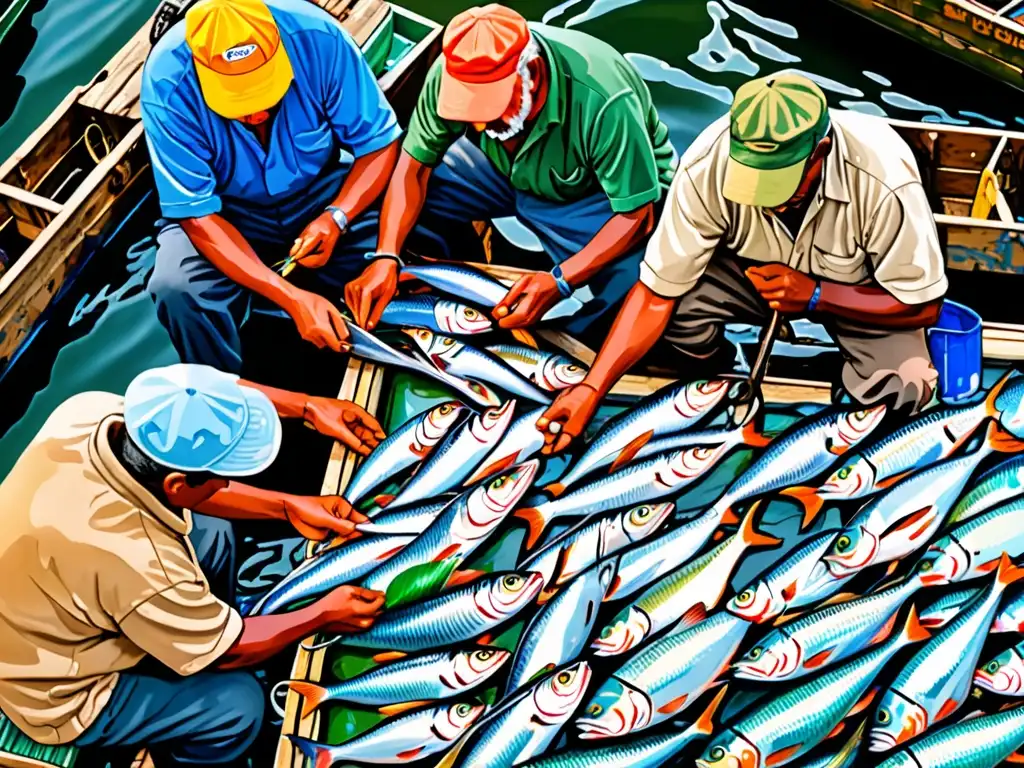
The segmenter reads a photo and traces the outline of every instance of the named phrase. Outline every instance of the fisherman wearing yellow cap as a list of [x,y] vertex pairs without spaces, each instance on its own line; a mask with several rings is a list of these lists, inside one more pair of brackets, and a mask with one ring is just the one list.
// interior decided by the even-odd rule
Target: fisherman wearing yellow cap
[[[346,282],[364,267],[363,255],[375,245],[378,215],[369,208],[381,194],[394,167],[401,128],[358,47],[335,19],[308,0],[201,0],[154,46],[143,71],[141,111],[164,222],[159,233],[156,265],[148,286],[181,359],[238,373],[242,364],[239,329],[252,307],[262,305],[285,311],[305,340],[340,352],[347,348],[348,331],[335,305]],[[297,267],[286,280],[281,266],[291,262]]]
[[785,73],[748,82],[738,89],[729,114],[707,127],[683,155],[663,215],[647,249],[639,281],[628,295],[602,350],[584,382],[562,394],[537,423],[546,433],[547,451],[564,449],[583,430],[610,387],[661,339],[678,352],[681,374],[716,373],[733,360],[722,330],[727,321],[765,326],[774,310],[789,316],[807,316],[825,325],[845,358],[839,389],[863,405],[881,402],[909,414],[931,401],[937,380],[924,330],[937,321],[947,286],[944,262],[929,204],[912,150],[884,120],[854,112],[829,110],[823,93],[808,77]]

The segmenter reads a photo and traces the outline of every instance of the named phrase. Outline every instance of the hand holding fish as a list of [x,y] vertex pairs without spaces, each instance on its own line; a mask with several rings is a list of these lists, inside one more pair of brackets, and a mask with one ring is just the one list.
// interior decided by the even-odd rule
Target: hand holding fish
[[351,585],[345,585],[336,588],[316,602],[317,609],[324,624],[322,628],[325,632],[342,633],[354,633],[369,629],[380,614],[384,605],[385,597],[384,593]]
[[288,256],[292,261],[310,269],[316,269],[325,265],[330,258],[341,232],[337,224],[329,212],[324,212],[310,223],[295,240]]
[[520,277],[494,309],[492,314],[501,328],[510,329],[527,327],[534,324],[541,319],[543,315],[557,303],[561,297],[554,277],[548,272],[539,272]]
[[548,455],[561,452],[569,446],[573,439],[581,435],[597,410],[600,400],[600,395],[593,387],[585,383],[581,383],[563,391],[537,421],[537,428],[544,433],[545,445],[541,453]]
[[347,540],[358,535],[355,526],[360,523],[367,522],[368,518],[353,509],[346,500],[338,496],[298,496],[288,495],[284,500],[285,516],[299,534],[308,539],[319,541],[323,540],[333,533],[340,540]]
[[344,294],[345,302],[354,315],[357,324],[362,327],[371,330],[377,325],[385,308],[395,295],[397,291],[399,268],[398,262],[392,258],[377,258],[363,272],[360,276],[351,281],[346,285]]
[[319,397],[309,397],[304,407],[303,418],[306,423],[321,434],[335,438],[348,448],[366,457],[386,436],[377,420],[358,405],[349,401]]
[[350,352],[349,332],[343,315],[330,301],[316,294],[307,291],[297,290],[292,295],[292,300],[284,308],[292,318],[301,337],[321,349],[327,347],[336,352]]
[[772,263],[762,266],[748,268],[745,273],[763,299],[768,302],[769,308],[785,313],[797,313],[805,311],[816,287],[816,280],[784,264]]

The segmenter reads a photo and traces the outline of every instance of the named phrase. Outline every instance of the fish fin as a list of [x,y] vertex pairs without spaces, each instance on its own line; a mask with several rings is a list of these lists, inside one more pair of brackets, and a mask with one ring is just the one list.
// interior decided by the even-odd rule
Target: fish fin
[[1009,371],[1000,378],[989,392],[985,400],[985,409],[987,416],[996,417],[1000,415],[1000,411],[996,406],[996,400],[1009,381],[1015,375],[1015,370],[1011,368]]
[[934,505],[930,504],[917,510],[886,528],[879,538],[883,538],[898,531],[908,530],[914,528],[918,529],[910,534],[909,538],[913,540],[921,535],[934,517],[935,509]]
[[914,470],[909,470],[904,472],[898,473],[882,480],[876,481],[875,485],[877,489],[886,489],[894,485],[900,481],[910,476]]
[[953,713],[959,708],[960,704],[959,702],[952,698],[948,698],[943,704],[936,714],[933,723],[944,719]]
[[458,586],[462,586],[476,580],[486,573],[483,571],[470,569],[454,570],[449,576],[443,588],[450,589]]
[[434,768],[453,768],[458,760],[458,756],[464,748],[468,741],[468,732],[441,758]]
[[884,641],[890,636],[894,628],[897,617],[897,613],[894,612],[890,617],[874,636],[868,641],[867,645],[873,645]]
[[289,734],[288,737],[295,748],[296,748],[307,758],[313,762],[314,768],[330,768],[334,761],[332,755],[331,750],[327,747],[304,737]]
[[403,713],[429,703],[428,701],[412,701],[382,706],[377,709],[380,714],[388,717]]
[[614,599],[615,594],[622,583],[622,580],[620,576],[616,574],[612,581],[610,586],[604,599],[606,602]]
[[803,616],[807,612],[797,611],[798,612],[787,613],[780,615],[774,620],[773,625],[777,627]]
[[844,730],[845,724],[843,721],[840,721],[826,736],[824,740],[828,740],[837,736]]
[[689,695],[684,693],[683,695],[672,700],[662,706],[657,708],[657,712],[668,715],[673,715],[684,707]]
[[872,688],[863,696],[858,701],[849,711],[845,716],[845,718],[853,717],[869,708],[873,700],[880,689],[878,686]]
[[817,604],[816,608],[822,608],[828,606],[841,604],[862,596],[856,593],[850,592],[840,592]]
[[479,637],[476,641],[478,645],[486,646],[490,645],[494,641],[494,636],[490,633],[485,633]]
[[544,605],[552,599],[559,593],[559,589],[555,588],[545,588],[538,594],[537,601],[538,605]]
[[510,333],[512,337],[521,343],[534,349],[539,349],[539,345],[532,333],[521,329],[511,329]]
[[765,447],[771,443],[771,439],[758,430],[753,420],[742,426],[741,433],[743,444],[752,447]]
[[832,655],[833,649],[826,649],[808,658],[803,665],[805,669],[814,669],[827,663],[828,659]]
[[702,602],[694,605],[687,610],[678,621],[674,628],[680,630],[694,626],[705,620],[708,614],[706,606]]
[[533,507],[527,507],[515,511],[514,516],[526,522],[529,527],[525,544],[525,548],[528,550],[533,548],[545,530],[547,522],[539,508]]
[[397,753],[396,757],[401,761],[414,760],[424,749],[423,745],[415,748]]
[[292,681],[288,683],[288,687],[303,698],[301,715],[299,719],[305,719],[327,699],[329,694],[326,688],[315,684],[303,681]]
[[766,546],[776,546],[782,543],[782,539],[758,532],[755,528],[754,522],[755,518],[758,513],[761,502],[759,501],[751,505],[743,520],[739,533],[743,541],[749,547]]
[[982,563],[975,567],[975,569],[978,573],[985,574],[990,573],[998,568],[1001,558],[996,558],[989,561]]
[[692,726],[698,733],[709,735],[713,732],[714,726],[713,719],[727,691],[727,686],[723,686],[695,722]]
[[1010,755],[1004,759],[1005,762],[1013,764],[1024,764],[1024,755],[1015,752]]
[[1024,578],[1024,569],[1013,564],[1006,552],[1004,552],[999,559],[997,580],[1004,586],[1011,584]]
[[725,538],[725,532],[721,530],[717,530],[712,534],[711,541],[718,542]]
[[392,557],[405,548],[405,544],[390,549],[383,553],[377,555],[375,559],[379,561],[383,561],[388,559]]
[[608,474],[614,473],[631,461],[644,445],[646,445],[654,434],[654,429],[645,432],[635,438],[622,449],[609,468]]
[[394,651],[389,651],[387,652],[382,652],[371,657],[374,662],[379,664],[404,658],[408,655],[404,652]]
[[559,482],[555,482],[548,485],[543,488],[543,491],[554,497],[558,497],[564,493],[566,489],[565,485]]
[[886,578],[890,576],[896,571],[900,564],[900,560],[893,560],[887,567],[883,578]]
[[906,642],[917,642],[929,639],[931,635],[927,628],[922,625],[919,618],[916,606],[912,605],[902,631],[902,635]]
[[769,768],[773,766],[786,764],[794,757],[798,755],[803,747],[803,743],[801,742],[776,751],[770,754],[766,757],[764,765]]
[[1024,442],[1008,432],[1000,428],[998,422],[994,420],[989,422],[986,432],[985,440],[988,447],[993,451],[1003,453],[1015,453],[1024,450]]
[[456,543],[452,543],[435,555],[432,561],[436,563],[446,560],[453,555],[457,553],[462,547]]
[[497,460],[478,470],[467,480],[463,483],[463,487],[468,487],[473,486],[492,475],[497,474],[514,465],[518,454],[511,454],[503,458]]
[[388,505],[393,502],[396,496],[391,494],[380,494],[374,498],[374,502],[377,506],[384,507]]
[[868,719],[863,719],[840,750],[832,758],[825,768],[837,768],[841,766],[849,765],[849,760],[853,755],[862,740],[867,727]]
[[818,515],[824,504],[824,500],[819,496],[816,488],[804,486],[797,486],[784,489],[778,493],[799,503],[803,507],[804,512],[800,530],[806,530]]
[[791,601],[794,597],[796,592],[797,582],[795,581],[784,587],[781,591],[781,596],[787,603]]
[[741,523],[741,519],[734,510],[729,506],[723,513],[720,521],[720,525],[738,525]]

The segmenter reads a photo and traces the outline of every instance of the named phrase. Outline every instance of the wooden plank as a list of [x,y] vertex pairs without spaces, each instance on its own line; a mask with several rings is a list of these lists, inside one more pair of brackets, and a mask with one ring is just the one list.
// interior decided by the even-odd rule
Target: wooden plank
[[71,91],[53,111],[22,143],[0,166],[0,178],[3,182],[24,188],[32,188],[35,184],[67,150],[71,146],[70,123],[63,118],[82,92],[83,87],[77,87]]
[[0,182],[0,196],[5,196],[26,204],[36,207],[55,215],[61,213],[63,209],[63,205],[52,200],[35,194],[24,189]]
[[54,768],[53,764],[26,757],[5,753],[0,755],[0,768]]

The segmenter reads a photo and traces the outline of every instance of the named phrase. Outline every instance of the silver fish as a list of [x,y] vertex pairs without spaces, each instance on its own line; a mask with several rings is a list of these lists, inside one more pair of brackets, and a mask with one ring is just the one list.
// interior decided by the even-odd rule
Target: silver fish
[[950,527],[1008,501],[1024,495],[1024,456],[1018,456],[1003,461],[992,469],[982,474],[973,484],[971,489],[960,499],[947,519],[946,527]]
[[[945,626],[959,614],[961,610],[980,594],[982,590],[978,588],[969,588],[947,593],[930,602],[922,602],[922,607],[920,611],[920,620],[922,625],[931,630],[939,629]],[[1014,631],[1012,630],[999,630],[1003,631]]]
[[371,454],[362,461],[342,495],[351,504],[356,505],[372,491],[389,480],[393,476],[426,459],[433,450],[466,415],[467,407],[457,402],[446,402],[413,417],[400,426],[376,447]]
[[598,610],[614,575],[614,568],[610,563],[593,566],[575,577],[528,622],[520,638],[506,688],[506,696],[517,690],[542,671],[547,672],[577,659],[587,646],[589,637],[597,618]]
[[952,583],[980,577],[992,572],[1004,552],[1014,559],[1024,553],[1024,529],[1017,523],[1024,515],[1024,498],[1018,498],[967,520],[954,527],[930,546],[917,566],[922,581],[927,585]]
[[860,751],[866,728],[866,721],[862,721],[851,736],[838,752],[831,754],[826,754],[809,760],[800,764],[800,768],[854,768],[858,765],[860,757]]
[[402,551],[362,578],[361,586],[383,592],[399,574],[415,565],[455,558],[462,562],[489,539],[531,486],[539,466],[537,460],[532,460],[462,495],[450,503],[415,541],[405,547]]
[[547,408],[542,407],[529,411],[515,419],[498,442],[480,462],[469,478],[465,480],[464,485],[471,486],[500,472],[510,466],[521,463],[539,454],[544,445],[544,435],[536,426],[536,421]]
[[419,535],[428,527],[455,497],[449,495],[420,504],[389,511],[382,512],[373,518],[371,522],[356,524],[356,530],[368,534],[394,535],[398,534],[411,535]]
[[411,338],[428,362],[438,370],[460,378],[481,382],[501,389],[516,397],[544,404],[551,403],[551,396],[524,378],[498,358],[488,353],[467,345],[449,336],[437,334],[425,329],[402,329]]
[[438,596],[392,609],[381,616],[369,631],[344,636],[343,643],[347,646],[411,653],[463,643],[487,634],[532,604],[543,586],[543,577],[539,574],[529,573],[525,575],[508,572],[495,572],[468,585],[444,592]]
[[464,735],[485,711],[486,706],[463,702],[426,708],[392,720],[387,720],[349,741],[337,746],[322,744],[299,736],[289,735],[292,744],[311,760],[316,768],[327,768],[336,763],[351,761],[378,764],[402,764],[442,752]]
[[380,316],[380,324],[396,327],[418,327],[449,335],[474,335],[492,330],[494,326],[490,318],[477,309],[451,300],[425,295],[417,295],[403,298],[394,298],[387,305]]
[[560,480],[546,489],[555,495],[559,495],[596,470],[608,466],[614,471],[629,462],[639,448],[653,437],[685,431],[711,415],[724,400],[729,390],[729,383],[723,380],[699,380],[691,383],[674,385],[645,398],[635,405],[607,422],[591,442],[586,451]]
[[392,536],[367,536],[326,549],[314,557],[304,561],[270,589],[249,611],[249,616],[261,616],[277,612],[297,602],[319,596],[341,585],[351,583],[373,570],[394,556],[415,539],[415,535],[396,535]]
[[433,498],[459,486],[480,460],[503,436],[512,421],[516,400],[510,400],[503,405],[475,414],[472,418],[451,433],[399,492],[386,506],[389,510],[403,507]]
[[1004,764],[1019,748],[1024,739],[1024,706],[989,715],[971,718],[929,734],[879,763],[878,768],[995,768]]
[[587,368],[577,361],[572,360],[563,354],[539,350],[523,345],[501,344],[486,346],[486,350],[503,361],[525,378],[545,391],[553,392],[565,389],[583,381],[587,373]]
[[1024,632],[1024,593],[1019,593],[1002,601],[1000,609],[990,629],[990,633]]
[[999,654],[990,661],[979,668],[974,674],[974,682],[978,687],[999,695],[1011,697],[1024,697],[1024,641]]

